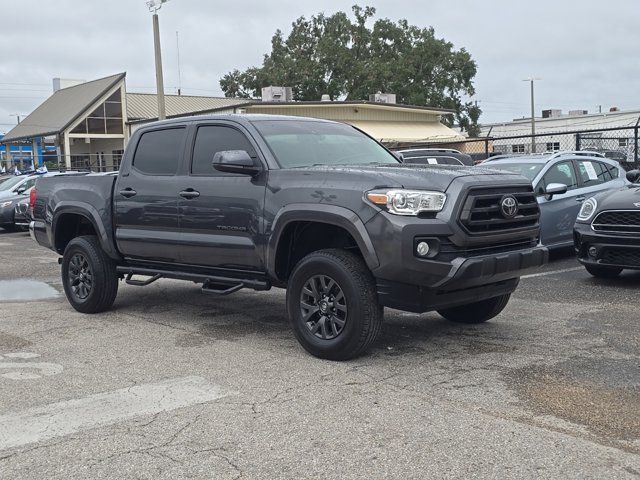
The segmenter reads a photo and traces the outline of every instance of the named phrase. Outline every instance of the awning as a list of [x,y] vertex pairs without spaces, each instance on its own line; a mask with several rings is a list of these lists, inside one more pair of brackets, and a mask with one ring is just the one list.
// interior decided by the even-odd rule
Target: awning
[[383,142],[413,142],[417,143],[426,142],[450,142],[461,141],[466,138],[452,129],[438,122],[420,122],[396,121],[392,122],[384,121],[349,121],[349,123],[364,131],[376,139]]

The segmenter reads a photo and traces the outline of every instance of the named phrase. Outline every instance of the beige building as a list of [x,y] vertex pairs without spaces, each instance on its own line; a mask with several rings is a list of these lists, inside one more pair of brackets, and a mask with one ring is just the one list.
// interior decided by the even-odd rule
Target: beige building
[[[78,168],[106,171],[117,169],[129,136],[138,126],[157,120],[157,98],[156,94],[131,93],[126,91],[126,74],[122,73],[96,80],[60,88],[60,82],[54,82],[54,93],[21,122],[4,136],[2,143],[8,144],[46,138],[55,143],[57,152],[56,158],[46,158],[65,165],[67,169]],[[426,107],[364,101],[266,102],[245,99],[178,95],[165,95],[167,118],[211,114],[240,114],[251,113],[302,116],[340,121],[354,125],[378,140],[391,145],[454,142],[465,137],[441,123],[442,116],[453,113],[448,110]]]

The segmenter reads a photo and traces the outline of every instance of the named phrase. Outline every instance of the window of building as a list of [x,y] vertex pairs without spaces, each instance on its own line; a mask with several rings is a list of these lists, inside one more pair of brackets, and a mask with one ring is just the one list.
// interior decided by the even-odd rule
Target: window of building
[[517,145],[512,145],[512,153],[525,153],[525,145],[523,144],[515,144]]
[[156,175],[172,175],[176,173],[183,149],[186,129],[182,128],[174,128],[152,131],[142,134],[136,149],[133,161],[133,166],[139,171],[145,174]]
[[547,142],[546,145],[546,151],[553,152],[561,151],[560,150],[560,143],[558,142]]
[[248,152],[250,156],[255,157],[256,155],[255,150],[244,134],[234,128],[223,126],[202,126],[198,128],[193,154],[192,161],[191,173],[195,175],[225,175],[225,173],[214,170],[212,164],[213,158],[216,153],[221,151],[238,150],[243,150]]
[[121,92],[119,88],[103,103],[99,106],[86,118],[81,121],[70,133],[75,134],[123,134],[123,118],[121,98]]

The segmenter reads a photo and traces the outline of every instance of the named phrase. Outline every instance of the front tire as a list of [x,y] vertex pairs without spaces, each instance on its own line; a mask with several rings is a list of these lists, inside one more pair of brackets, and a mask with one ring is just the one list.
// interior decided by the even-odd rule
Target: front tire
[[593,276],[597,278],[615,278],[619,276],[623,269],[619,267],[610,267],[591,265],[585,265],[585,270]]
[[289,279],[287,291],[287,306],[288,314],[295,336],[305,350],[316,357],[339,361],[351,359],[364,353],[373,343],[380,333],[383,317],[383,309],[378,303],[375,280],[363,260],[359,257],[347,251],[338,249],[328,249],[311,253],[302,259],[296,266]]
[[67,299],[73,308],[82,313],[98,313],[110,309],[116,297],[118,288],[118,279],[115,262],[104,252],[95,236],[80,236],[71,240],[65,250],[62,262],[62,282]]
[[504,295],[448,309],[438,310],[438,313],[446,319],[455,323],[472,324],[477,324],[485,322],[497,316],[506,306],[510,298],[510,294]]

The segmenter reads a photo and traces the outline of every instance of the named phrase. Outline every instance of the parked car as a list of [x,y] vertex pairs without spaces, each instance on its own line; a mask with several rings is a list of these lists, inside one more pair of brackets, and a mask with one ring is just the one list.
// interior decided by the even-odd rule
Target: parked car
[[626,177],[632,184],[619,189],[602,192],[588,199],[582,204],[574,229],[574,244],[579,260],[590,274],[596,277],[610,278],[617,276],[625,269],[640,270],[640,169],[627,172]]
[[62,255],[62,281],[68,301],[79,312],[92,313],[110,309],[117,294],[119,277],[132,285],[145,286],[165,276],[203,284],[203,292],[226,296],[243,288],[267,290],[273,286],[287,288],[287,311],[295,336],[307,351],[322,358],[344,360],[363,353],[380,333],[384,306],[412,312],[436,311],[453,322],[480,324],[504,309],[522,274],[536,269],[547,261],[548,250],[538,244],[539,208],[530,182],[520,175],[478,168],[406,166],[380,144],[350,125],[322,120],[280,116],[222,115],[172,119],[137,128],[129,142],[118,173],[41,179],[31,200],[35,215],[29,230],[38,243]]
[[573,245],[573,227],[582,203],[588,198],[602,191],[616,189],[626,185],[625,173],[616,162],[600,156],[585,155],[581,152],[557,152],[530,156],[520,156],[509,158],[489,159],[483,166],[523,175],[531,181],[540,206],[541,242],[549,248],[561,248]]
[[407,164],[420,165],[451,165],[464,166],[461,160],[453,157],[448,156],[444,156],[432,157],[428,156],[420,157],[416,156],[416,157],[403,158],[403,163]]
[[[419,159],[423,159],[443,157],[458,159],[460,165],[472,166],[474,163],[472,157],[457,150],[453,149],[423,148],[417,148],[415,149],[405,149],[396,151],[396,153],[401,155],[402,160],[406,163],[429,163],[425,161],[416,161]],[[452,163],[450,161],[437,162],[440,164],[458,164],[456,163]]]
[[31,215],[30,206],[30,195],[15,201],[14,212],[14,222],[15,228],[22,230],[28,230],[29,225],[32,219]]
[[61,172],[54,171],[40,174],[32,174],[24,176],[13,176],[8,180],[0,185],[0,227],[7,231],[14,231],[23,227],[20,225],[16,225],[15,218],[15,209],[17,204],[26,200],[28,202],[30,193],[35,186],[39,178],[51,177],[65,175],[69,175],[86,174],[86,172],[75,172],[77,171]]

